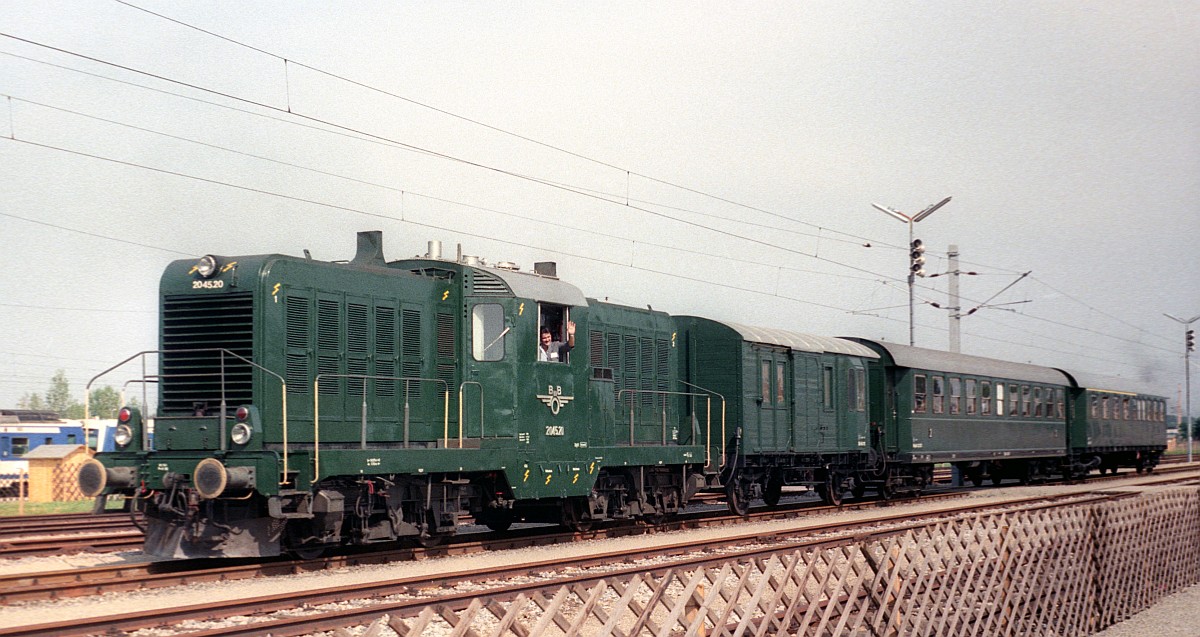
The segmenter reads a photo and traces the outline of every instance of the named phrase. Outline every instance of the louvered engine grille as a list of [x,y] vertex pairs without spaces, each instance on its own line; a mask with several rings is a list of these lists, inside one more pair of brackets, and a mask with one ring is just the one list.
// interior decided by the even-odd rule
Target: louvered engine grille
[[252,402],[252,368],[237,358],[224,355],[224,376],[222,380],[222,356],[218,349],[224,349],[251,360],[253,353],[253,300],[250,292],[201,296],[167,296],[163,302],[161,373],[162,411],[164,415],[191,415],[199,405],[209,414],[216,414],[221,402],[223,381],[227,409]]
[[478,296],[511,296],[512,294],[507,285],[499,278],[489,273],[481,271],[475,271],[473,277],[472,294]]

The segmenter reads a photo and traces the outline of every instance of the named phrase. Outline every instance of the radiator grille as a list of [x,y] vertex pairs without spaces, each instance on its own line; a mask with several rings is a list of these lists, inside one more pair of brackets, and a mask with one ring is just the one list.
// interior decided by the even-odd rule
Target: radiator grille
[[220,407],[223,379],[225,398],[228,408],[251,403],[253,398],[252,367],[236,358],[224,355],[224,376],[222,380],[222,354],[216,349],[225,349],[247,359],[253,357],[253,300],[250,293],[195,296],[168,296],[164,298],[162,320],[161,388],[163,413],[191,415],[199,405],[212,414]]

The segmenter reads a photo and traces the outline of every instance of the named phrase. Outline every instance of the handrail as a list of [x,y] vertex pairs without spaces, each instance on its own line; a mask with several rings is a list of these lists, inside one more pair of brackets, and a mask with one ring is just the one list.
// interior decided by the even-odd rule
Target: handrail
[[480,391],[479,395],[480,401],[479,421],[480,425],[480,438],[484,439],[484,389],[481,383],[477,381],[464,381],[460,386],[458,396],[458,406],[459,412],[458,416],[459,428],[459,448],[463,448],[463,429],[464,417],[463,419],[465,389],[467,385],[474,385],[479,387]]
[[[687,396],[704,398],[709,406],[709,414],[706,418],[709,431],[711,431],[711,395],[691,392],[678,392],[659,390],[622,389],[617,392],[617,401],[620,402],[622,395],[627,393],[632,396],[639,394],[663,396],[662,423],[662,444],[666,446],[666,396]],[[635,406],[638,401],[630,399],[630,446],[635,446]]]
[[[684,385],[719,397],[721,401],[721,446],[720,463],[717,467],[718,469],[726,463],[726,400],[723,394],[704,387],[681,380],[678,381]],[[712,467],[711,454],[711,401],[708,402],[708,412],[706,415],[708,419],[707,444],[705,445],[706,467]]]
[[[279,485],[286,484],[286,477],[289,472],[288,449],[287,441],[288,435],[287,408],[286,404],[287,382],[284,377],[234,352],[224,348],[189,348],[185,349],[155,350],[145,350],[132,355],[92,377],[85,387],[85,419],[90,418],[90,390],[96,380],[131,361],[142,357],[143,379],[151,378],[146,372],[145,355],[152,354],[160,356],[164,354],[219,353],[221,372],[215,375],[220,378],[220,390],[221,404],[220,408],[221,450],[227,449],[225,432],[227,412],[224,368],[226,355],[233,357],[262,372],[279,380],[281,384],[283,441],[283,469]],[[159,381],[165,378],[177,378],[214,376],[214,374],[174,374],[164,375],[160,374],[151,377]]]
[[[141,379],[133,379],[127,380],[123,385],[119,397],[121,406],[125,406],[126,390],[129,385],[135,383],[140,383],[142,386],[142,405],[148,405],[145,386],[150,383],[158,383],[160,378],[157,375],[153,376],[148,376]],[[141,434],[141,449],[146,450],[149,446],[149,433],[147,428],[143,426]]]
[[[444,406],[444,446],[449,447],[449,431],[448,427],[449,405],[449,385],[445,380],[433,378],[401,377],[355,374],[319,374],[314,378],[313,389],[313,439],[314,471],[311,483],[316,483],[319,479],[319,383],[322,378],[355,378],[363,380],[363,395],[361,447],[366,448],[366,380],[389,380],[404,381],[404,448],[409,448],[409,415],[410,411],[409,394],[409,381],[439,383],[443,386]],[[461,417],[460,419],[460,447],[461,445]]]

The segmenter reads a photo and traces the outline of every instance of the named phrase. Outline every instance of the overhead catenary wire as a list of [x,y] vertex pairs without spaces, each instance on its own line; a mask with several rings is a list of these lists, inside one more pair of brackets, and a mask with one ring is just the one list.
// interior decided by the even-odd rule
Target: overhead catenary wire
[[[433,155],[440,156],[437,152],[431,151],[426,150],[428,149],[420,149],[420,151],[425,152],[429,152]],[[538,178],[531,178],[527,175],[523,175],[523,178],[529,179],[535,181],[544,182],[546,181],[539,181]],[[723,233],[732,236],[736,236],[736,238],[750,240],[738,235],[729,233]],[[684,188],[684,190],[688,190],[691,192],[695,192],[708,195],[707,193],[703,193],[699,191],[690,190],[690,188]],[[1032,316],[1032,314],[1022,314],[1022,316],[1037,318]],[[220,94],[220,92],[213,91],[218,95],[221,95],[225,97],[229,97],[228,95]],[[572,192],[576,192],[569,187],[565,187],[564,190],[568,190]],[[838,262],[834,262],[830,259],[830,263],[841,265],[848,265],[846,264],[839,264]],[[511,174],[517,176],[522,176],[515,173],[505,172],[505,174]],[[790,218],[781,216],[781,218],[788,218],[788,221],[797,221]],[[646,175],[637,174],[642,177],[648,179],[654,179],[652,178],[646,178]],[[1100,333],[1100,336],[1110,336],[1099,332],[1093,332],[1096,333]],[[875,275],[874,272],[863,270],[865,272],[869,272],[869,274]],[[323,128],[315,127],[319,130],[326,130]],[[727,202],[739,205],[744,205],[742,204],[738,204],[735,202]],[[802,252],[797,253],[804,254],[811,257],[810,255]],[[722,230],[714,230],[714,232],[722,232]],[[323,124],[330,124],[330,122],[323,122]],[[670,185],[674,185],[669,182],[664,183]],[[830,230],[830,232],[836,232],[836,230]],[[822,272],[822,274],[828,274],[828,272]],[[196,86],[189,85],[194,89]],[[107,64],[107,62],[102,62],[102,64]],[[173,81],[168,79],[168,83]],[[33,220],[24,220],[27,221],[32,221],[37,222]],[[320,72],[324,72],[325,71],[316,70]],[[246,103],[255,103],[251,101]],[[816,226],[817,228],[821,228],[820,226]],[[200,90],[207,90],[205,89],[197,89]],[[679,220],[672,220],[675,221],[681,221]],[[286,121],[285,119],[280,121]],[[321,119],[316,121],[322,121]],[[331,126],[337,126],[336,124]],[[671,216],[666,218],[672,218]],[[798,223],[804,223],[803,221]],[[469,234],[468,232],[463,234]],[[369,133],[363,133],[366,134],[371,134]],[[156,247],[154,246],[148,246],[151,247]],[[651,212],[647,210],[646,212]],[[19,216],[15,218],[20,218]],[[840,234],[845,234],[844,232]],[[701,227],[703,227],[701,223]],[[536,140],[533,141],[536,142]]]
[[[467,160],[457,158],[435,151],[408,144],[332,122],[288,111],[287,114],[331,127],[336,130],[319,126],[306,126],[312,129],[339,134],[352,138],[387,145],[495,171],[515,177],[577,194],[620,205],[621,201],[615,201],[607,197],[596,195],[569,185],[561,185],[549,180],[486,166]],[[148,72],[26,39],[4,33],[0,35],[48,49],[161,80],[277,112],[285,112],[277,107]],[[714,228],[637,206],[626,206],[628,208],[718,233],[835,264],[878,277],[898,279],[802,251],[788,248]],[[83,71],[79,71],[88,75],[121,83],[226,108],[232,107],[143,85]],[[7,54],[39,63],[45,62],[14,54]],[[47,63],[64,70],[77,71],[69,67]],[[296,123],[284,118],[271,118],[284,123]],[[260,114],[240,109],[232,109],[255,115]],[[919,288],[934,290],[931,286],[918,285]],[[963,297],[963,301],[978,302],[973,299]]]

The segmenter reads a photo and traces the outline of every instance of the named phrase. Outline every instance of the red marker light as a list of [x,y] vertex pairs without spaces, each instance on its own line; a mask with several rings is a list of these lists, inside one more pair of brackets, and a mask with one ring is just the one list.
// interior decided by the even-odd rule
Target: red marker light
[[243,406],[238,407],[235,413],[235,417],[238,422],[247,420],[249,415],[249,411],[247,407]]
[[130,420],[132,415],[129,408],[122,408],[118,414],[118,421],[121,423],[128,423]]

